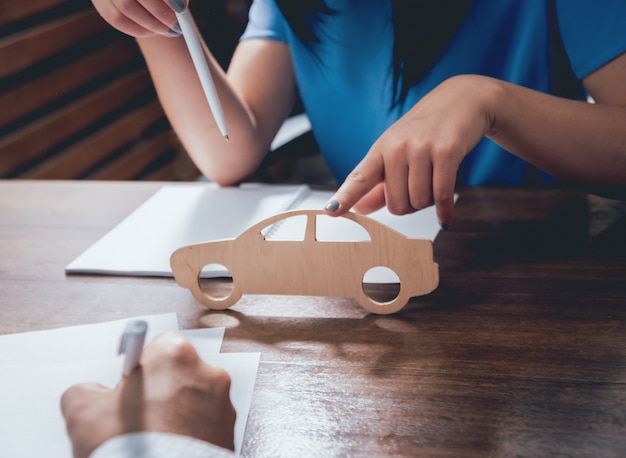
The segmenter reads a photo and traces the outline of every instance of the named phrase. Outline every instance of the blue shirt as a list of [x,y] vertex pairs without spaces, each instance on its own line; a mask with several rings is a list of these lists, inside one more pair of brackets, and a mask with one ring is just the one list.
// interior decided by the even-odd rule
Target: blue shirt
[[[298,88],[320,149],[337,180],[341,182],[363,157],[377,138],[426,94],[447,78],[459,74],[477,74],[489,76],[549,93],[551,84],[551,23],[548,12],[548,1],[534,0],[475,0],[462,24],[443,54],[421,80],[411,88],[403,104],[390,110],[393,94],[392,54],[393,34],[391,2],[380,0],[327,0],[326,4],[336,13],[325,16],[314,28],[320,43],[316,44],[313,52],[296,37],[273,0],[254,0],[249,13],[249,23],[241,39],[262,38],[282,41],[289,44]],[[576,76],[582,78],[626,51],[626,0],[557,0],[555,7],[561,37]],[[459,168],[458,183],[464,185],[523,185],[527,180],[532,167],[485,138],[467,156]],[[545,185],[553,181],[547,174],[540,174]]]

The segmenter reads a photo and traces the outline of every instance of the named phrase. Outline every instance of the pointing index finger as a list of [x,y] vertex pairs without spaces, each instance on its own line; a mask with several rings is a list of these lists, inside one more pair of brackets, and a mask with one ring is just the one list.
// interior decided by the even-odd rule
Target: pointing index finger
[[383,179],[384,175],[384,166],[382,156],[374,152],[370,151],[348,176],[334,195],[328,202],[325,207],[326,213],[331,216],[340,216],[348,212],[354,205]]

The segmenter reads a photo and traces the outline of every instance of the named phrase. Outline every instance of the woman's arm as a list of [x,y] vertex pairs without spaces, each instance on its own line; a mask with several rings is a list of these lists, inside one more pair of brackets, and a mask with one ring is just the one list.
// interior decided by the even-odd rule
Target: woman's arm
[[583,79],[583,84],[595,103],[589,103],[559,98],[503,82],[503,98],[505,102],[495,109],[495,117],[493,125],[487,136],[511,152],[551,174],[565,180],[588,184],[595,184],[620,187],[626,187],[626,54],[623,54]]
[[291,109],[295,98],[295,85],[289,52],[286,44],[269,40],[252,39],[241,42],[236,49],[227,74],[223,72],[211,54],[207,52],[210,69],[224,112],[229,134],[229,141],[225,140],[218,129],[182,38],[149,37],[137,40],[144,55],[162,105],[173,127],[187,151],[201,172],[213,181],[223,185],[236,184],[254,172],[267,152],[274,136]]
[[177,28],[175,10],[181,11],[185,6],[184,0],[92,0],[100,15],[115,28],[136,38],[146,61],[161,103],[178,137],[201,172],[212,180],[223,185],[237,184],[255,171],[267,152],[275,134],[293,106],[296,90],[290,55],[287,45],[278,41],[255,39],[246,40],[239,43],[226,75],[204,44],[213,79],[220,99],[229,133],[229,142],[219,132],[182,36],[172,36]]
[[459,165],[467,153],[486,135],[517,156],[562,179],[588,184],[626,188],[626,53],[586,77],[583,82],[596,104],[560,98],[494,79],[473,75],[460,75],[447,80],[426,96],[376,141],[364,159],[347,178],[327,207],[330,215],[342,215],[354,205],[357,211],[368,212],[386,204],[392,213],[409,213],[435,202],[439,220],[445,228],[452,220],[454,186]]

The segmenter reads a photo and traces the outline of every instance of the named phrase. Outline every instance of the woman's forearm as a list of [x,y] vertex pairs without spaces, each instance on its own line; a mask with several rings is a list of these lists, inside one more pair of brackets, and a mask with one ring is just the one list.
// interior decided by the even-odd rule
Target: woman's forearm
[[200,171],[210,179],[220,184],[227,185],[238,183],[255,171],[267,151],[276,129],[276,122],[270,126],[259,121],[257,115],[244,98],[245,92],[229,82],[227,76],[208,51],[207,58],[212,76],[220,99],[229,133],[229,142],[224,138],[218,128],[202,88],[183,38],[155,37],[136,39],[145,58],[161,103],[170,122],[186,150]]
[[487,136],[512,153],[563,180],[596,185],[626,187],[626,106],[588,103],[560,98],[498,80],[499,93],[492,117],[492,128]]

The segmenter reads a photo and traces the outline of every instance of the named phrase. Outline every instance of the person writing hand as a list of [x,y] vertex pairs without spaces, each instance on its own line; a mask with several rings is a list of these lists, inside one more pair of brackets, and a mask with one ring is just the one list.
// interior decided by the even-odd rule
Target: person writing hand
[[[113,390],[91,383],[80,384],[69,388],[61,397],[61,409],[65,419],[75,458],[104,457],[112,450],[119,456],[143,456],[160,449],[164,456],[169,456],[161,437],[143,436],[137,433],[167,433],[171,450],[189,450],[188,456],[196,456],[191,451],[199,449],[201,456],[207,456],[207,450],[211,450],[213,456],[229,456],[234,447],[234,426],[236,413],[229,396],[230,377],[224,370],[210,366],[202,361],[191,344],[181,336],[173,333],[167,333],[158,337],[146,347],[141,357],[140,366],[123,379]],[[114,439],[131,439],[131,443],[123,442],[115,443]]]

